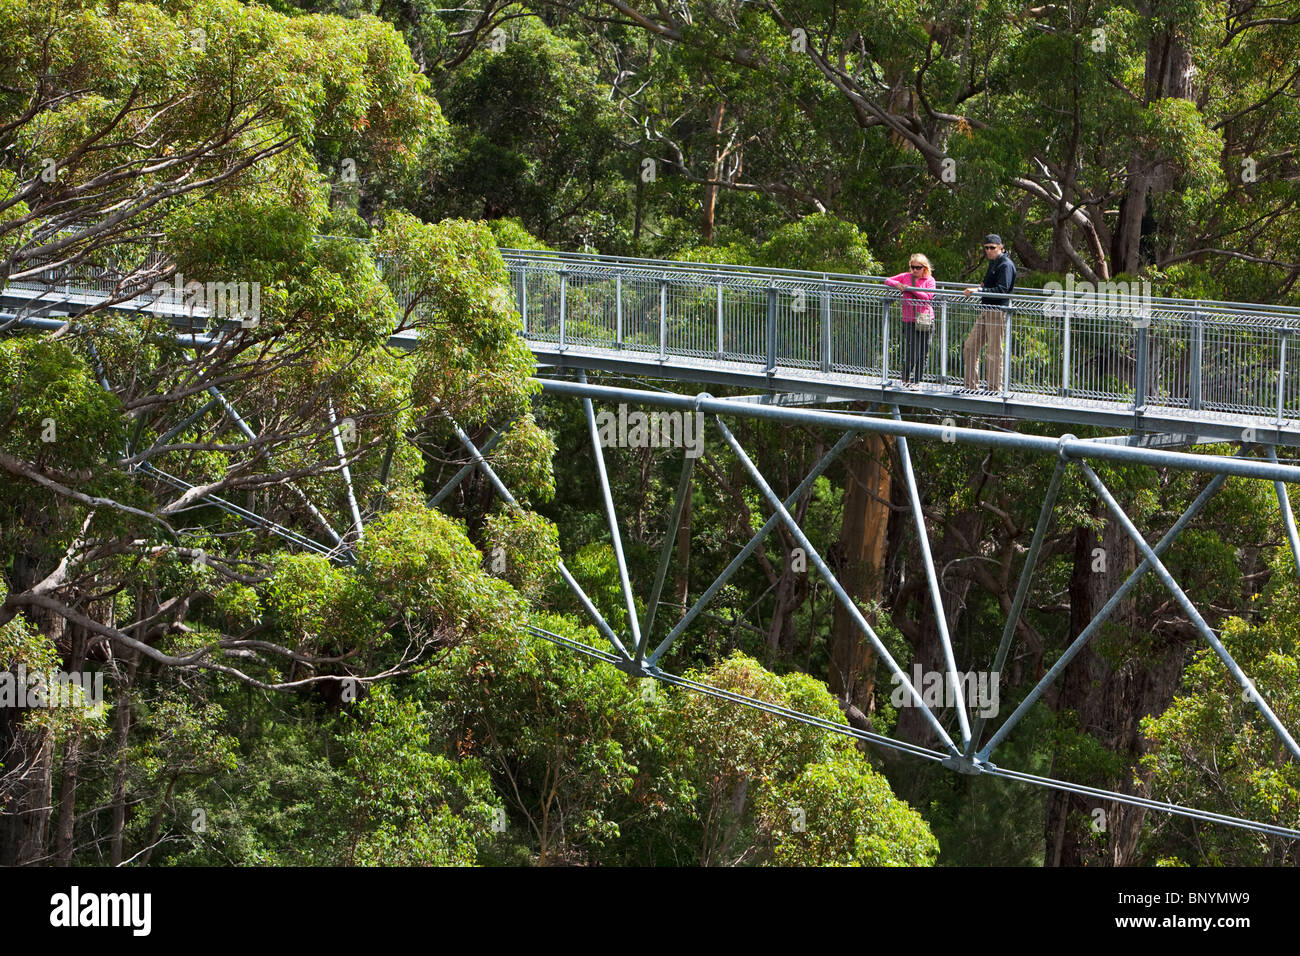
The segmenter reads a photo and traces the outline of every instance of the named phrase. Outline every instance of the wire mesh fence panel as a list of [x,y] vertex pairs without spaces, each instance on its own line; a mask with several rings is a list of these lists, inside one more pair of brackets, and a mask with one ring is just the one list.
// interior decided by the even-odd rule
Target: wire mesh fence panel
[[777,341],[775,352],[777,364],[793,368],[819,368],[821,361],[821,315],[818,290],[813,284],[797,282],[777,283],[775,298]]
[[668,283],[666,290],[668,317],[665,330],[667,336],[666,351],[673,354],[695,357],[714,357],[716,352],[716,291],[701,277],[694,277],[687,281],[673,281]]
[[574,271],[567,274],[565,286],[565,342],[569,346],[613,348],[616,340],[616,313],[615,280],[608,276]]
[[623,332],[622,348],[639,352],[657,352],[659,348],[659,333],[661,305],[661,280],[642,271],[624,273],[619,283],[622,297]]
[[1070,310],[1070,394],[1074,396],[1129,404],[1133,403],[1136,363],[1134,329],[1132,323],[1106,314],[1101,309],[1082,306]]
[[1192,377],[1196,361],[1196,322],[1194,314],[1179,310],[1156,310],[1152,313],[1148,339],[1149,345],[1146,403],[1149,407],[1187,409],[1193,407]]
[[1281,412],[1276,416],[1283,420],[1300,418],[1300,326],[1282,335],[1279,350],[1279,358],[1284,357],[1285,371],[1279,391]]
[[1249,317],[1214,315],[1205,319],[1202,358],[1202,408],[1213,411],[1267,415],[1274,413],[1281,357],[1279,335],[1275,329],[1262,328],[1250,322]]
[[[980,385],[1004,377],[989,367],[994,361],[1009,374],[1002,388],[1015,393],[1090,402],[1186,410],[1214,418],[1248,415],[1275,417],[1294,413],[1300,398],[1295,340],[1300,337],[1300,315],[1293,310],[1096,293],[1055,296],[1028,289],[1014,300],[1008,342],[1005,320],[981,319],[981,302],[954,289],[939,289],[932,301],[936,323],[928,338],[916,334],[924,381],[943,387],[961,387],[969,375]],[[509,260],[527,337],[577,346],[605,347],[802,370],[822,370],[893,381],[903,377],[909,352],[899,293],[872,280],[735,267],[622,260],[606,265],[592,257],[525,255]]]
[[829,310],[830,366],[832,370],[880,378],[884,370],[883,351],[886,332],[885,325],[889,318],[890,297],[884,292],[859,287],[844,290],[832,300]]
[[525,282],[520,285],[526,297],[526,325],[529,337],[538,341],[559,343],[562,285],[566,286],[564,290],[567,294],[567,281],[562,283],[560,275],[554,271],[543,269],[526,269]]
[[719,349],[722,357],[734,361],[753,363],[763,363],[766,359],[766,322],[767,294],[762,285],[756,282],[730,283],[722,288],[722,306],[721,329]]
[[[962,386],[967,382],[966,354],[967,345],[974,342],[973,337],[981,308],[977,300],[964,296],[955,296],[947,300],[946,342],[948,379],[946,384]],[[977,385],[981,377],[988,379],[987,367],[990,360],[988,347],[982,344],[970,375]]]

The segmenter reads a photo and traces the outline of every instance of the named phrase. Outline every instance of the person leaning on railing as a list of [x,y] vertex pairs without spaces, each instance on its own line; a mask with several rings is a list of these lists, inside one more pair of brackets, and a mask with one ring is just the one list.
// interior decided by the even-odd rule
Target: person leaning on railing
[[934,315],[931,303],[934,293],[923,289],[935,290],[936,286],[930,261],[925,255],[917,253],[910,256],[909,271],[886,279],[886,284],[903,290],[901,310],[902,315],[904,356],[903,386],[908,389],[921,383],[934,322]]
[[996,233],[985,236],[983,247],[988,263],[981,286],[964,289],[966,297],[980,292],[981,306],[976,322],[963,347],[965,388],[977,391],[979,383],[979,363],[981,353],[987,345],[986,376],[990,390],[999,393],[1002,389],[1004,331],[1006,316],[1017,273],[1016,267],[1004,250],[1002,241]]

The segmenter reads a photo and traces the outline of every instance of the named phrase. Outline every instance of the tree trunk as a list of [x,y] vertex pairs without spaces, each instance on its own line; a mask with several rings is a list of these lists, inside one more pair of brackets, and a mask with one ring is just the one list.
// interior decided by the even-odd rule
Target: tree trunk
[[[41,726],[23,727],[25,709],[14,707],[0,708],[0,793],[0,865],[7,866],[47,863],[52,802],[53,767],[53,743],[50,733]],[[57,647],[63,639],[66,623],[63,618],[51,612],[38,610],[29,617],[48,640]],[[14,559],[14,578],[16,589],[25,589],[35,584],[36,564],[20,553]]]
[[701,234],[703,243],[710,246],[713,242],[716,205],[719,188],[717,184],[722,172],[723,149],[720,140],[721,125],[725,109],[724,104],[717,104],[710,113],[710,129],[713,136],[714,156],[710,169],[709,182],[704,185],[703,216]]
[[[880,597],[890,511],[891,476],[888,468],[889,440],[883,436],[871,435],[865,437],[846,453],[846,489],[840,538],[837,547],[840,566],[834,570],[840,583],[861,609],[867,603]],[[874,687],[875,653],[868,639],[841,604],[837,603],[834,612],[830,658],[829,687],[835,698],[869,715]]]
[[[81,747],[80,734],[73,734],[65,745],[60,775],[60,790],[55,847],[55,866],[71,866],[74,843],[74,827]],[[81,627],[71,626],[72,646],[69,661],[69,671],[75,675],[83,669],[88,635]]]
[[[1162,712],[1172,700],[1181,679],[1186,647],[1184,638],[1147,635],[1132,600],[1125,600],[1114,612],[1107,627],[1065,668],[1054,704],[1059,720],[1094,738],[1102,746],[1124,758],[1126,769],[1114,778],[1104,775],[1081,781],[1128,794],[1148,795],[1146,783],[1134,785],[1132,771],[1147,748],[1138,726],[1142,717]],[[1054,791],[1048,793],[1045,829],[1047,866],[1134,865],[1145,809]],[[1136,546],[1113,519],[1107,519],[1100,536],[1084,527],[1076,531],[1074,563],[1070,584],[1070,640],[1079,635],[1137,564]],[[1100,514],[1103,506],[1095,504],[1093,514]]]
[[[1129,159],[1126,184],[1119,208],[1119,223],[1114,234],[1111,252],[1113,273],[1137,274],[1145,258],[1154,258],[1152,250],[1144,249],[1144,242],[1156,227],[1155,221],[1148,213],[1149,198],[1174,188],[1174,169],[1166,162],[1159,160],[1152,163],[1135,151]],[[1194,67],[1190,51],[1177,31],[1163,30],[1153,34],[1149,41],[1145,64],[1145,100],[1148,105],[1165,98],[1193,99]],[[1149,4],[1139,4],[1140,13],[1150,15]]]
[[126,816],[126,749],[131,720],[130,694],[138,663],[138,655],[130,651],[131,657],[124,676],[116,685],[114,697],[113,745],[115,765],[112,794],[112,819],[110,835],[110,866],[118,866],[123,860],[123,838]]

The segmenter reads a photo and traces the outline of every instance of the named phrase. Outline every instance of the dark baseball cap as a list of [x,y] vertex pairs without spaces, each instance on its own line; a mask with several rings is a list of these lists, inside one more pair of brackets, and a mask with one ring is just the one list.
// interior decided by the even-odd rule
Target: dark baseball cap
[[1000,246],[1003,245],[1001,237],[996,234],[989,234],[984,237],[983,244],[991,244]]

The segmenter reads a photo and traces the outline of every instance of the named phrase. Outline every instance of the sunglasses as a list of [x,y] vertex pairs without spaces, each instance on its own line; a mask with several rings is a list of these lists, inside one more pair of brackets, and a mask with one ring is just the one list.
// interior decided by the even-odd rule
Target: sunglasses
[[984,250],[994,250],[1000,247],[993,245],[986,245],[982,246]]
[[910,268],[913,271],[920,270],[924,270],[926,266],[920,265],[911,265]]

